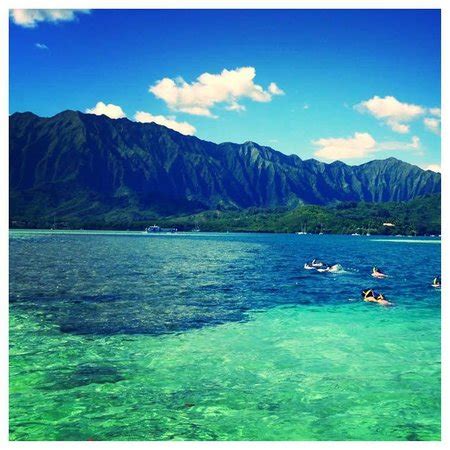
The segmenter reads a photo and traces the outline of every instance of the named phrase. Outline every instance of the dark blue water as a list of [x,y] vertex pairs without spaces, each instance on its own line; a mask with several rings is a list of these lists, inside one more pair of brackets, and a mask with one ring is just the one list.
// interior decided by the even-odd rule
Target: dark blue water
[[[431,308],[440,308],[430,284],[434,276],[440,273],[440,246],[430,239],[424,243],[402,242],[397,237],[388,242],[378,238],[323,235],[319,236],[226,234],[216,235],[202,234],[173,236],[77,234],[27,235],[11,239],[11,301],[17,307],[30,308],[56,321],[62,332],[85,334],[143,333],[156,334],[179,331],[231,321],[246,320],[248,311],[270,308],[278,305],[325,304],[341,304],[351,299],[359,299],[361,290],[372,287],[403,307],[423,307],[424,302]],[[317,257],[332,264],[341,263],[345,273],[333,274],[303,270],[303,263]],[[382,268],[390,276],[385,280],[377,280],[369,275],[374,265]]]

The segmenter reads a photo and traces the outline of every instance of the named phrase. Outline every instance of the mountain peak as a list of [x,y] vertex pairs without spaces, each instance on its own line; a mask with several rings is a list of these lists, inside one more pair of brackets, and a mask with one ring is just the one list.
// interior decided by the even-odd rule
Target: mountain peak
[[41,118],[30,113],[14,114],[10,117],[10,191],[16,211],[33,211],[36,215],[55,207],[59,210],[66,208],[88,211],[93,201],[102,206],[103,211],[135,205],[140,210],[156,210],[171,214],[218,208],[274,207],[305,203],[321,205],[343,201],[404,201],[426,194],[440,192],[440,174],[424,170],[393,158],[374,161],[358,166],[351,166],[339,161],[329,164],[311,160],[303,161],[296,155],[289,156],[251,141],[240,144],[216,144],[180,134],[157,124],[142,124],[123,119],[114,119],[68,110],[50,118]]

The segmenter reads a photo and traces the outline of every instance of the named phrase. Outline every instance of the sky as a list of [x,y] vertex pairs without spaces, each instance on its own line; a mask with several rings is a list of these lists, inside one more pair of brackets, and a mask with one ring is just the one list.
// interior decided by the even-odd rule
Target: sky
[[341,160],[349,164],[361,164],[370,160],[394,157],[433,170],[440,170],[440,70],[440,11],[434,10],[10,10],[10,113],[30,111],[41,116],[51,116],[68,109],[94,114],[105,114],[114,119],[123,117],[140,122],[155,122],[183,133],[219,143],[253,141],[305,159],[315,158],[325,162]]

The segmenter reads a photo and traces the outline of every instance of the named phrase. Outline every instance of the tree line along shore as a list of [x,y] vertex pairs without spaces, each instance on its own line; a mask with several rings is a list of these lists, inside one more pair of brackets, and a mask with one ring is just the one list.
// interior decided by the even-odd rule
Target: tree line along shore
[[175,228],[181,231],[190,231],[196,229],[203,231],[226,232],[268,232],[291,233],[300,232],[316,234],[338,234],[409,235],[417,236],[430,235],[439,235],[441,231],[441,194],[432,194],[406,202],[371,203],[363,202],[343,202],[330,206],[300,205],[292,209],[282,207],[269,209],[261,208],[210,210],[189,214],[164,216],[154,211],[135,211],[132,206],[95,214],[58,211],[49,211],[46,215],[31,217],[17,215],[10,218],[10,228],[98,229],[143,230],[150,225],[156,224],[165,228]]

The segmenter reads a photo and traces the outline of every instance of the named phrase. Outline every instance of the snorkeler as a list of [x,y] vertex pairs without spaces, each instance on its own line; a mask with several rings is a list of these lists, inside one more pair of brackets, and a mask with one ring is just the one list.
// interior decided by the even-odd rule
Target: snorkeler
[[432,287],[436,288],[440,288],[441,286],[441,278],[440,276],[436,276],[433,280],[432,285]]
[[315,259],[313,259],[311,263],[311,266],[314,267],[322,267],[327,266],[327,264],[319,260]]
[[372,268],[372,272],[371,275],[376,278],[384,278],[388,276],[386,274],[382,272],[382,270],[375,266]]
[[336,272],[340,272],[344,270],[342,266],[338,263],[335,264],[328,267],[328,272],[332,272],[332,273]]
[[372,289],[366,289],[361,292],[361,296],[362,296],[364,301],[369,302],[373,302],[386,306],[393,305],[386,298],[382,293],[377,292]]
[[310,263],[306,263],[305,262],[304,267],[306,270],[310,270],[314,269],[318,271],[325,271],[325,270],[328,266],[329,265],[317,259],[313,259]]
[[317,272],[322,273],[329,272],[333,273],[342,271],[343,269],[341,265],[337,263],[335,264],[330,265],[324,262],[320,261],[316,259],[314,259],[309,263],[305,263],[304,265],[304,269],[309,270],[314,270]]

